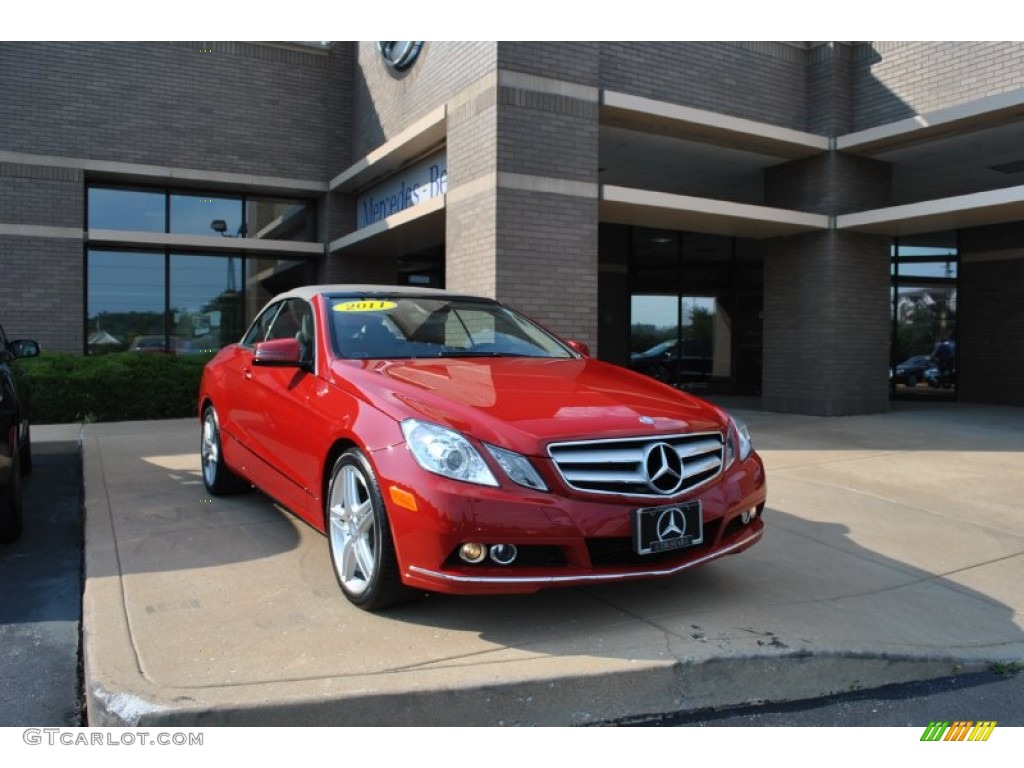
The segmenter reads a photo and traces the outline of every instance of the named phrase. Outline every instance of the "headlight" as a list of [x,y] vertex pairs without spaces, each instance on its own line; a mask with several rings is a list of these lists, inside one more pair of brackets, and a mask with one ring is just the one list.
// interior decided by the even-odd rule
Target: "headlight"
[[742,419],[729,414],[729,430],[726,467],[730,465],[737,459],[744,462],[752,453],[752,442],[748,427]]
[[511,480],[520,485],[533,489],[547,491],[547,486],[537,472],[528,458],[520,454],[496,447],[485,443],[487,449]]
[[417,463],[427,471],[458,480],[488,486],[498,486],[498,482],[480,455],[466,439],[458,433],[433,424],[407,419],[400,424],[408,446]]

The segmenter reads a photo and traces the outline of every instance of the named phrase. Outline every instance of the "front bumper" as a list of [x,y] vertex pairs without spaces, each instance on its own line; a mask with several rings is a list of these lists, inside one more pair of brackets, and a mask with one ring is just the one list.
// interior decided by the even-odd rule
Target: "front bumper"
[[[670,498],[631,497],[583,493],[567,488],[550,465],[537,464],[552,493],[543,493],[522,488],[504,480],[501,488],[489,488],[449,480],[424,471],[417,465],[403,444],[372,454],[390,520],[402,579],[407,585],[432,591],[467,594],[526,593],[553,586],[566,586],[665,577],[749,548],[762,538],[766,487],[763,466],[756,453],[726,470],[713,481],[695,491]],[[691,500],[701,501],[704,533],[703,543],[681,549],[647,555],[636,554],[632,545],[632,517],[636,508],[667,506]],[[488,559],[478,564],[466,563],[456,555],[461,544],[515,544],[521,555],[512,565],[499,565]]]

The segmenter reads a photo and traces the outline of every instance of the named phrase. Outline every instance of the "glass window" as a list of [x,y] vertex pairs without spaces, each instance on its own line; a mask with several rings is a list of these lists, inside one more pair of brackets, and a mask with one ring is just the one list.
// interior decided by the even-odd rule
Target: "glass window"
[[914,398],[952,396],[956,395],[958,254],[955,231],[902,238],[892,246],[892,320],[891,365],[889,375],[891,392],[895,396]]
[[726,377],[730,375],[729,333],[727,327],[723,328],[717,301],[711,297],[651,295],[634,294],[631,298],[631,368],[662,381],[675,384],[705,380],[711,376]]
[[170,232],[177,234],[190,234],[229,237],[244,237],[242,201],[238,199],[189,194],[171,194],[170,199]]
[[246,235],[251,238],[284,240],[310,242],[315,240],[313,209],[308,203],[264,198],[255,198],[246,200]]
[[163,351],[165,346],[165,256],[161,253],[131,252],[117,252],[90,250],[87,259],[88,304],[87,313],[87,348],[90,355],[127,350],[146,351]]
[[165,193],[161,191],[152,191],[91,187],[88,191],[88,226],[89,230],[98,229],[140,231],[162,233],[166,231]]
[[169,310],[171,325],[170,349],[178,354],[213,352],[240,339],[244,327],[244,309],[240,290],[242,265],[242,258],[234,256],[190,255],[172,254],[170,258],[170,301]]
[[256,318],[243,338],[242,343],[247,346],[251,346],[267,339],[271,326],[276,315],[282,307],[282,303],[278,302],[273,305],[268,307]]
[[333,296],[328,298],[334,345],[339,355],[352,359],[479,357],[525,357],[568,358],[572,355],[561,343],[524,317],[499,304],[471,299],[413,297],[379,294],[371,297]]

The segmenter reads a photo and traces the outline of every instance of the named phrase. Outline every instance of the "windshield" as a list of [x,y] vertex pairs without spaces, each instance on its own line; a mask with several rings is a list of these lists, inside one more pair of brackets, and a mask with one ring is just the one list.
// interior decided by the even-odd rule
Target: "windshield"
[[334,350],[338,356],[350,359],[381,359],[459,357],[518,357],[573,358],[573,354],[565,345],[522,316],[495,302],[460,297],[419,297],[403,296],[328,296],[327,300]]

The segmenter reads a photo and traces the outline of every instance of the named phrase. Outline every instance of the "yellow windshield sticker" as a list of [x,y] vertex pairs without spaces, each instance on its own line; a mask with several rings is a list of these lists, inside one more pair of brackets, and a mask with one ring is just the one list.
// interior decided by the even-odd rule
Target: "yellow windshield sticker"
[[372,312],[385,311],[393,309],[398,305],[394,301],[384,300],[356,300],[336,304],[332,307],[333,311],[340,312]]

